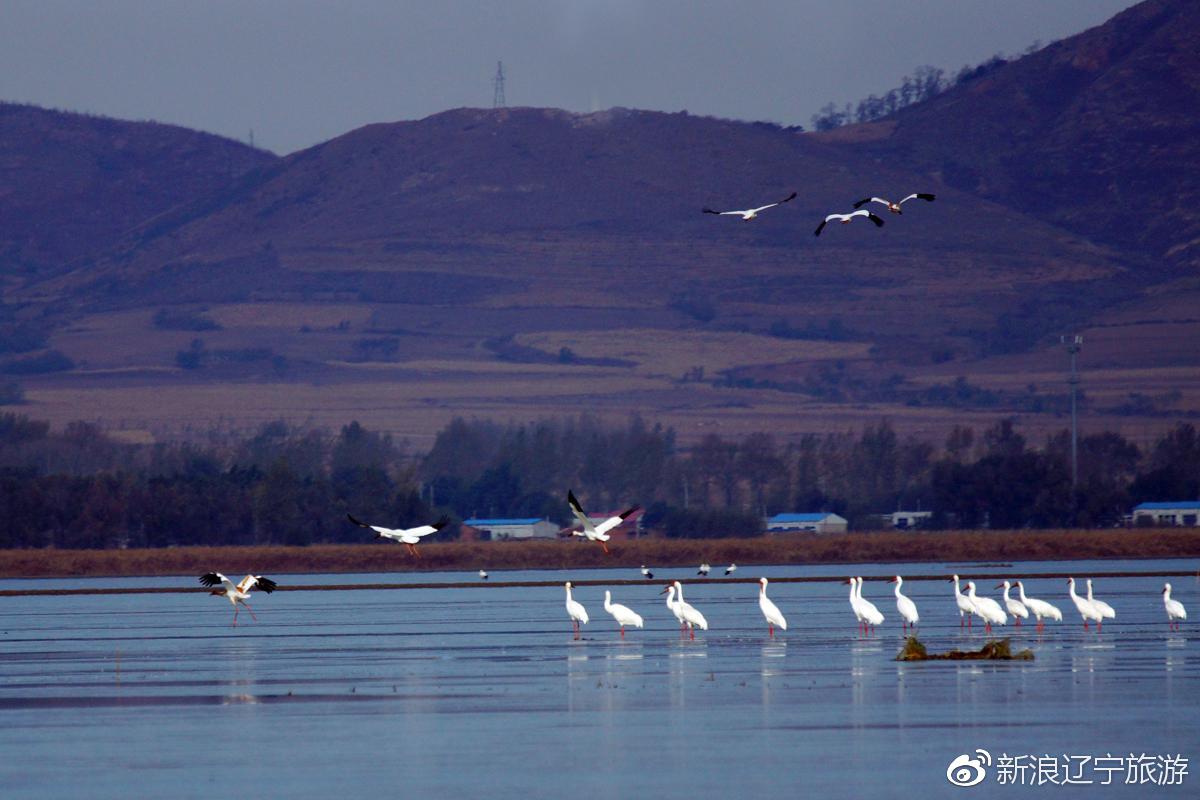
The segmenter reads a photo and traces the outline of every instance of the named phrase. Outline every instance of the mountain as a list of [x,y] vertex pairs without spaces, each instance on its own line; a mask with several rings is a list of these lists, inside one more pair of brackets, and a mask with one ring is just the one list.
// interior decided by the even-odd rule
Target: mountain
[[918,172],[956,189],[1008,205],[1098,242],[1183,266],[1200,266],[1200,109],[1200,5],[1192,0],[1146,0],[1103,24],[962,83],[927,102],[908,107],[887,120],[816,135],[825,142],[843,144],[849,151]]
[[[1059,334],[1082,332],[1085,405],[1091,423],[1144,439],[1200,410],[1200,320],[1192,311],[1200,282],[1188,274],[1196,166],[1190,116],[1196,15],[1188,4],[1150,0],[1094,30],[982,74],[889,119],[817,135],[773,125],[624,109],[585,114],[530,108],[452,110],[420,120],[370,125],[281,159],[245,154],[252,163],[217,180],[199,168],[195,188],[132,213],[63,268],[43,269],[8,287],[5,307],[52,330],[41,351],[0,360],[0,370],[19,377],[32,413],[63,422],[81,414],[148,438],[284,419],[333,427],[351,419],[421,442],[454,415],[528,419],[587,410],[616,419],[635,412],[677,427],[682,441],[768,429],[784,437],[889,418],[901,432],[935,439],[955,424],[987,425],[999,415],[1019,414],[1039,434],[1062,428],[1066,405]],[[935,191],[936,202],[911,204],[879,229],[862,221],[812,234],[823,216],[869,195],[902,196],[911,191]],[[795,189],[799,196],[750,223],[701,213],[701,207],[740,208],[779,200]]]
[[92,259],[110,250],[130,228],[167,209],[213,191],[248,171],[276,160],[273,155],[224,138],[179,127],[147,122],[132,122],[0,102],[0,276],[7,278],[41,275],[81,259]]
[[[1082,281],[1125,275],[1121,258],[1052,226],[959,192],[943,192],[942,201],[893,219],[881,231],[865,225],[830,228],[819,240],[812,233],[823,216],[882,186],[910,187],[918,177],[774,126],[623,109],[584,115],[544,109],[458,110],[411,122],[371,125],[272,164],[193,205],[182,205],[133,232],[115,255],[37,285],[38,292],[92,311],[137,307],[149,303],[329,300],[422,306],[451,311],[474,305],[549,309],[623,306],[660,313],[655,326],[681,324],[672,308],[693,300],[712,307],[718,323],[762,331],[780,318],[807,317],[814,302],[856,330],[926,341],[964,330],[985,339],[993,318],[1021,307],[1036,286],[1046,299]],[[750,224],[700,213],[700,206],[740,207],[778,200],[795,188],[801,196]]]

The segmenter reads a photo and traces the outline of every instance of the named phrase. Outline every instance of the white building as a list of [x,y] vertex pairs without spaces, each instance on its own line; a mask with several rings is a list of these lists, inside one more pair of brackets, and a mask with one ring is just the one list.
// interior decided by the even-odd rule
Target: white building
[[1133,522],[1136,526],[1142,520],[1151,519],[1154,525],[1165,526],[1200,526],[1200,501],[1184,501],[1180,502],[1149,502],[1141,503],[1133,509]]
[[491,540],[522,539],[555,539],[558,531],[557,525],[543,518],[520,518],[516,519],[466,519],[463,524],[487,533]]
[[836,514],[824,512],[815,513],[784,513],[778,514],[766,520],[767,533],[809,532],[820,533],[844,533],[847,529],[847,520]]

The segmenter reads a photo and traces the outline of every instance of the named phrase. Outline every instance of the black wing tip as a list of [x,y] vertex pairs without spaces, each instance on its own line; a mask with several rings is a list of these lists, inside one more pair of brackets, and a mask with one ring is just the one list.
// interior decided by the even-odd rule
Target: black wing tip
[[917,193],[916,196],[919,199],[930,201],[934,201],[937,195],[929,193]]
[[862,206],[871,202],[871,198],[865,198],[854,203],[852,208],[858,209]]
[[880,217],[872,213],[869,213],[868,218],[878,227],[882,227],[884,224],[884,220]]
[[568,503],[575,509],[581,513],[583,513],[581,505],[575,496],[574,497],[573,491],[569,490],[568,493]]
[[432,526],[437,532],[448,526],[451,522],[450,518],[446,515],[442,515]]
[[261,576],[257,576],[256,581],[256,587],[265,593],[272,593],[278,586],[276,582],[268,578]]
[[719,215],[721,213],[705,206],[702,210],[702,213]]
[[822,221],[815,231],[813,236],[819,236],[827,223],[824,221]]
[[640,505],[634,505],[619,515],[619,517],[623,520],[640,510]]
[[348,513],[347,512],[347,517],[349,521],[356,525],[360,527],[369,528],[370,526],[358,520]]
[[794,199],[799,195],[795,190],[788,196],[779,202],[781,203],[785,203]]
[[204,586],[209,587],[215,586],[221,582],[219,576],[215,573],[207,573],[200,576],[199,579],[200,583]]

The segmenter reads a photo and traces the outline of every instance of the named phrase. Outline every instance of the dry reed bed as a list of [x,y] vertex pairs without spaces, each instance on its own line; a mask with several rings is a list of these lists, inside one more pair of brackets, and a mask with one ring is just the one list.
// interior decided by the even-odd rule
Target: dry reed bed
[[612,555],[605,555],[599,546],[581,541],[544,541],[422,544],[416,560],[401,547],[388,544],[226,547],[108,550],[0,550],[0,577],[144,576],[200,574],[214,569],[229,574],[396,572],[445,570],[556,569],[603,567],[678,567],[710,562],[718,574],[725,564],[784,564],[1047,560],[1200,557],[1200,529],[1137,529],[1092,531],[961,531],[918,533],[852,533],[837,535],[792,535],[737,539],[684,540],[646,539],[610,544]]

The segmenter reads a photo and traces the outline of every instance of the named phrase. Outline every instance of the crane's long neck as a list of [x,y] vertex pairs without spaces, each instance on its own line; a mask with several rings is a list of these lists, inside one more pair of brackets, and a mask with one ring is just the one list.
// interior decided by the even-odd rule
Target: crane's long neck
[[954,580],[954,586],[955,594],[956,598],[961,598],[962,594],[958,577],[956,575],[953,580]]
[[675,589],[673,585],[668,588],[666,602],[667,608],[673,609],[674,605],[674,601]]
[[1074,581],[1069,581],[1069,595],[1072,599],[1077,601],[1081,599],[1076,592],[1075,587]]
[[678,596],[678,601],[682,604],[684,601],[683,590],[682,585],[677,583],[675,586]]
[[1017,587],[1018,589],[1019,597],[1022,603],[1027,603],[1027,601],[1023,586],[1023,584],[1018,583]]
[[1004,582],[1004,588],[1003,597],[1006,603],[1008,603],[1010,599],[1010,586],[1008,582]]
[[1089,602],[1093,600],[1093,592],[1091,580],[1089,579],[1087,582],[1087,598]]
[[1171,588],[1169,585],[1164,588],[1164,602],[1168,604],[1171,600]]
[[571,588],[569,585],[565,587],[566,595],[566,601],[569,605],[572,601],[572,595]]
[[857,583],[854,578],[849,579],[850,586],[849,595],[851,604],[853,605],[856,602],[857,598],[856,592],[857,588]]
[[896,587],[895,585],[894,594],[898,600],[902,595],[901,590],[903,579],[897,576]]
[[605,594],[604,609],[607,611],[611,611],[611,591],[606,590]]

